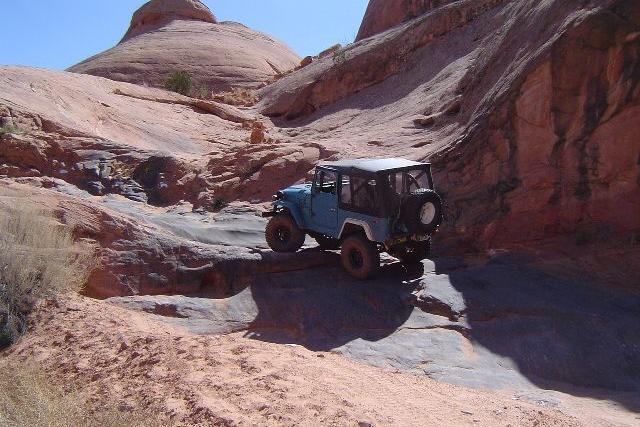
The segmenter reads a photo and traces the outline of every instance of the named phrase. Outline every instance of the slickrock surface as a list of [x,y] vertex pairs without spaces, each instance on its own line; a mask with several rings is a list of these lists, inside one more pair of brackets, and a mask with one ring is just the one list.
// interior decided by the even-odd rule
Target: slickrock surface
[[234,87],[257,88],[299,65],[300,59],[297,54],[281,42],[238,23],[228,22],[218,23],[210,10],[198,0],[152,0],[134,14],[130,27],[123,39],[118,45],[69,68],[71,72],[95,75],[121,81],[163,88],[172,72],[185,71],[191,76],[195,90],[211,93],[227,91]]
[[98,298],[138,295],[161,295],[174,294],[223,296],[247,286],[255,275],[298,270],[333,263],[324,253],[317,251],[297,255],[275,254],[267,250],[264,235],[265,220],[261,218],[255,208],[244,205],[233,205],[216,214],[194,209],[190,203],[184,203],[168,208],[156,208],[118,196],[93,196],[62,180],[34,178],[17,180],[0,179],[0,211],[21,205],[44,208],[55,213],[61,222],[72,227],[76,236],[94,244],[99,262],[92,273],[84,294]]
[[326,158],[332,153],[310,140],[291,145],[283,133],[271,126],[264,131],[268,137],[260,144],[251,144],[252,123],[257,117],[256,113],[211,101],[196,100],[161,90],[148,88],[92,76],[19,67],[0,67],[0,118],[19,127],[19,132],[0,135],[0,173],[9,176],[46,176],[62,179],[94,194],[122,194],[135,200],[166,206],[185,200],[210,210],[218,201],[270,199],[275,187],[284,186],[303,177],[321,157]]

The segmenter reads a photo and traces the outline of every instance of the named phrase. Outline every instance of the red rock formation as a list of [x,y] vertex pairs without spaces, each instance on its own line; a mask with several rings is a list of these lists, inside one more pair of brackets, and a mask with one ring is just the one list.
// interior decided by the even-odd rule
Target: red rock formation
[[640,232],[640,120],[640,4],[629,1],[613,2],[606,11],[587,15],[564,33],[546,53],[521,76],[489,118],[452,148],[438,157],[438,178],[448,194],[452,232],[446,240],[466,241],[477,249],[538,241],[560,235],[572,235],[578,244],[616,241],[633,245]]
[[[309,114],[320,108],[324,107],[383,81],[405,70],[409,59],[426,46],[438,41],[459,28],[467,27],[472,21],[481,19],[483,14],[504,2],[504,0],[466,0],[439,10],[395,29],[384,36],[376,37],[345,48],[338,46],[333,47],[329,54],[298,71],[261,90],[263,100],[260,105],[262,113],[271,116],[285,116],[290,119]],[[418,70],[412,70],[410,79],[415,80]],[[439,55],[448,55],[445,51]]]
[[282,43],[264,34],[252,30],[240,24],[229,22],[217,23],[213,13],[198,0],[152,0],[139,9],[134,15],[129,29],[121,42],[115,47],[71,67],[69,71],[105,77],[115,80],[163,88],[172,72],[185,71],[192,77],[194,91],[203,90],[217,92],[228,91],[234,87],[257,88],[281,74],[298,66],[301,60],[292,50]]
[[366,11],[364,18],[357,36],[356,41],[373,36],[397,25],[416,17],[445,4],[451,3],[458,0],[371,0]]
[[169,0],[159,1],[150,1],[144,5],[134,13],[130,27],[122,41],[125,41],[140,34],[155,30],[165,25],[174,20],[190,20],[206,22],[214,24],[218,22],[212,12],[200,0]]
[[[11,67],[0,68],[0,118],[26,130],[21,134],[3,134],[0,149],[0,174],[11,176],[49,176],[64,180],[96,194],[116,193],[165,207],[185,199],[197,207],[211,207],[221,200],[268,200],[273,191],[304,178],[318,160],[333,157],[396,156],[434,161],[438,188],[445,194],[448,224],[439,235],[436,248],[479,250],[532,244],[563,236],[573,242],[637,244],[640,234],[640,148],[638,144],[639,64],[638,3],[630,0],[610,0],[591,3],[555,1],[460,0],[319,59],[262,89],[260,104],[242,110],[212,102],[203,103],[163,91],[88,76]],[[253,137],[267,142],[251,144],[252,122],[266,125]],[[282,118],[267,119],[258,112]]]
[[640,141],[632,136],[640,133],[640,64],[639,7],[637,1],[619,0],[582,5],[575,2],[553,1],[540,5],[536,2],[462,1],[450,4],[343,50],[345,60],[339,64],[328,58],[313,63],[262,90],[262,113],[287,118],[290,124],[325,130],[322,136],[325,141],[341,139],[349,156],[379,150],[378,155],[398,154],[418,159],[430,158],[435,162],[438,187],[444,192],[449,211],[448,224],[439,238],[452,248],[482,249],[537,242],[564,235],[577,242],[635,242],[640,234]]
[[289,143],[280,130],[265,127],[273,141],[269,144],[250,145],[251,124],[256,118],[254,113],[211,101],[196,100],[165,91],[122,83],[92,76],[19,67],[0,67],[0,120],[10,122],[19,128],[18,132],[0,134],[0,175],[16,177],[32,176],[60,178],[96,195],[117,193],[156,205],[168,206],[183,200],[208,209],[217,200],[255,199],[266,200],[273,194],[274,188],[299,179],[322,157],[328,157],[332,152],[312,142]]

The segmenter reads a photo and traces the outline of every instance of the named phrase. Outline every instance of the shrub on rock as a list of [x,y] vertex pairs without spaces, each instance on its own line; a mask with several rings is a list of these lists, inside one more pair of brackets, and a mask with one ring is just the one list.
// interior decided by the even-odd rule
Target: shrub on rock
[[190,75],[184,71],[172,72],[167,80],[166,88],[171,91],[184,95],[188,95],[190,93],[192,85],[192,81]]

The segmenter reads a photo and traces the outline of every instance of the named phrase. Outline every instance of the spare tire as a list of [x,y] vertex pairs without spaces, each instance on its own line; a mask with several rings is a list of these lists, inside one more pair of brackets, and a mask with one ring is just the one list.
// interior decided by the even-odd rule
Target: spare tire
[[443,221],[443,207],[441,198],[435,191],[428,189],[422,189],[410,194],[405,200],[403,204],[402,213],[401,217],[408,231],[412,233],[421,234],[432,234]]

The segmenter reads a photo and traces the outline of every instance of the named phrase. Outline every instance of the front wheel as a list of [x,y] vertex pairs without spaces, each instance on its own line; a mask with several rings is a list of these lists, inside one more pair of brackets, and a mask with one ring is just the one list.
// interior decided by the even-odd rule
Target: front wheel
[[343,267],[349,274],[358,279],[364,280],[374,276],[380,266],[380,256],[376,244],[370,241],[366,237],[359,235],[354,235],[345,239],[342,245],[341,252],[341,259]]
[[298,251],[304,243],[305,238],[305,234],[297,225],[294,219],[289,214],[278,214],[271,219],[267,225],[265,233],[267,242],[270,248],[275,252],[287,252],[289,253]]

